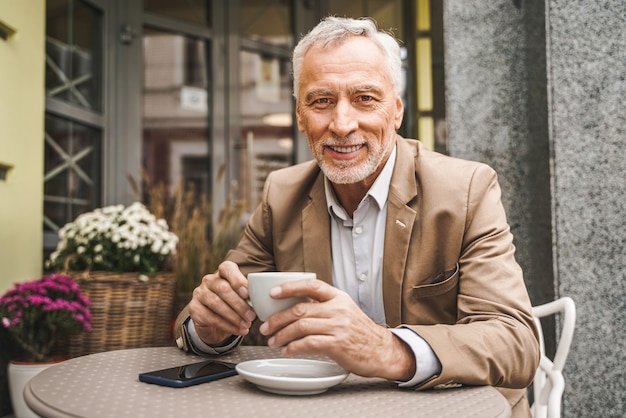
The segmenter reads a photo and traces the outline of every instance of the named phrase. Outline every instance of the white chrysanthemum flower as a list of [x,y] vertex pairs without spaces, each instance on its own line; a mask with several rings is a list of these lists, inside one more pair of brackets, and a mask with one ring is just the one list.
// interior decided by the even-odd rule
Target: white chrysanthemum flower
[[[80,215],[72,222],[66,224],[59,231],[59,242],[56,250],[50,257],[50,263],[57,267],[73,252],[83,254],[82,260],[87,261],[85,256],[95,253],[94,262],[99,264],[113,262],[119,264],[127,263],[132,265],[120,267],[131,270],[141,264],[142,268],[146,266],[152,271],[161,268],[162,256],[175,253],[179,237],[169,230],[167,223],[164,219],[158,219],[140,202],[136,202],[125,208],[122,204],[103,207]],[[141,256],[140,250],[145,248],[150,249],[151,254]],[[113,243],[114,247],[108,251],[104,248],[110,248]],[[109,261],[110,256],[116,258]]]
[[159,254],[160,252],[161,247],[163,246],[163,242],[160,240],[156,240],[152,243],[151,247],[151,251],[156,254]]

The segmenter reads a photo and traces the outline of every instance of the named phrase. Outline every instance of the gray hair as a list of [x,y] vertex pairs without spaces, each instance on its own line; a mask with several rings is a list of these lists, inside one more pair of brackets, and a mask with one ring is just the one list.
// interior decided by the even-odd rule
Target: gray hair
[[396,39],[387,32],[379,31],[374,21],[369,18],[362,18],[358,19],[329,16],[325,18],[300,40],[294,49],[292,58],[293,76],[293,94],[297,101],[299,86],[300,74],[303,58],[307,51],[314,45],[324,47],[338,45],[342,43],[352,36],[363,36],[372,40],[379,46],[385,55],[390,78],[395,91],[400,95],[402,87],[402,72],[400,52],[400,47]]

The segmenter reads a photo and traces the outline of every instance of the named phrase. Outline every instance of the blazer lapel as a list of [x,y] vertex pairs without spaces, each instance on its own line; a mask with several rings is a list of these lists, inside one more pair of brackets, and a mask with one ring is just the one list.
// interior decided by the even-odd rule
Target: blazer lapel
[[306,206],[302,212],[302,230],[304,267],[305,271],[316,272],[319,279],[324,281],[332,285],[331,249],[330,228],[330,222],[326,202],[323,180],[324,176],[320,173],[311,190],[310,195],[310,203]]
[[418,215],[415,209],[407,205],[417,196],[417,185],[415,175],[415,170],[417,154],[417,148],[412,147],[403,139],[398,136],[397,145],[397,155],[389,192],[388,201],[383,262],[383,297],[386,320],[388,326],[395,327],[401,324],[402,318],[401,310],[402,304],[402,286],[411,235],[416,224],[415,220]]

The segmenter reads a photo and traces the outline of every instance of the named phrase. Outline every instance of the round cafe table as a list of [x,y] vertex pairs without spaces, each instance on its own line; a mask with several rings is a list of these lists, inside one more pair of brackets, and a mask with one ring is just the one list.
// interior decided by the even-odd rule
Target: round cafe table
[[[24,395],[27,405],[42,417],[193,417],[206,416],[283,418],[288,417],[385,417],[509,417],[511,412],[508,402],[495,388],[487,386],[423,391],[400,389],[395,383],[376,378],[365,378],[352,374],[340,384],[321,394],[308,396],[289,396],[272,394],[262,391],[238,375],[203,384],[178,389],[139,382],[138,373],[205,360],[205,357],[187,354],[174,347],[155,347],[104,352],[72,359],[46,369],[30,381],[25,388]],[[242,346],[232,353],[219,357],[223,360],[237,363],[245,360],[280,357],[278,350],[257,346]]]

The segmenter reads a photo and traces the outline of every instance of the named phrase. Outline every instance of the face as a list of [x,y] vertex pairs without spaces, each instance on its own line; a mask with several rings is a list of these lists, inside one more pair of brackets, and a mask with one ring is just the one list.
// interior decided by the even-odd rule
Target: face
[[400,97],[394,90],[383,53],[373,41],[361,36],[353,36],[340,45],[323,48],[313,46],[306,53],[302,64],[296,114],[299,130],[305,133],[313,153],[325,175],[335,184],[373,183],[387,160],[395,142],[396,131],[401,125],[403,114],[403,105]]

